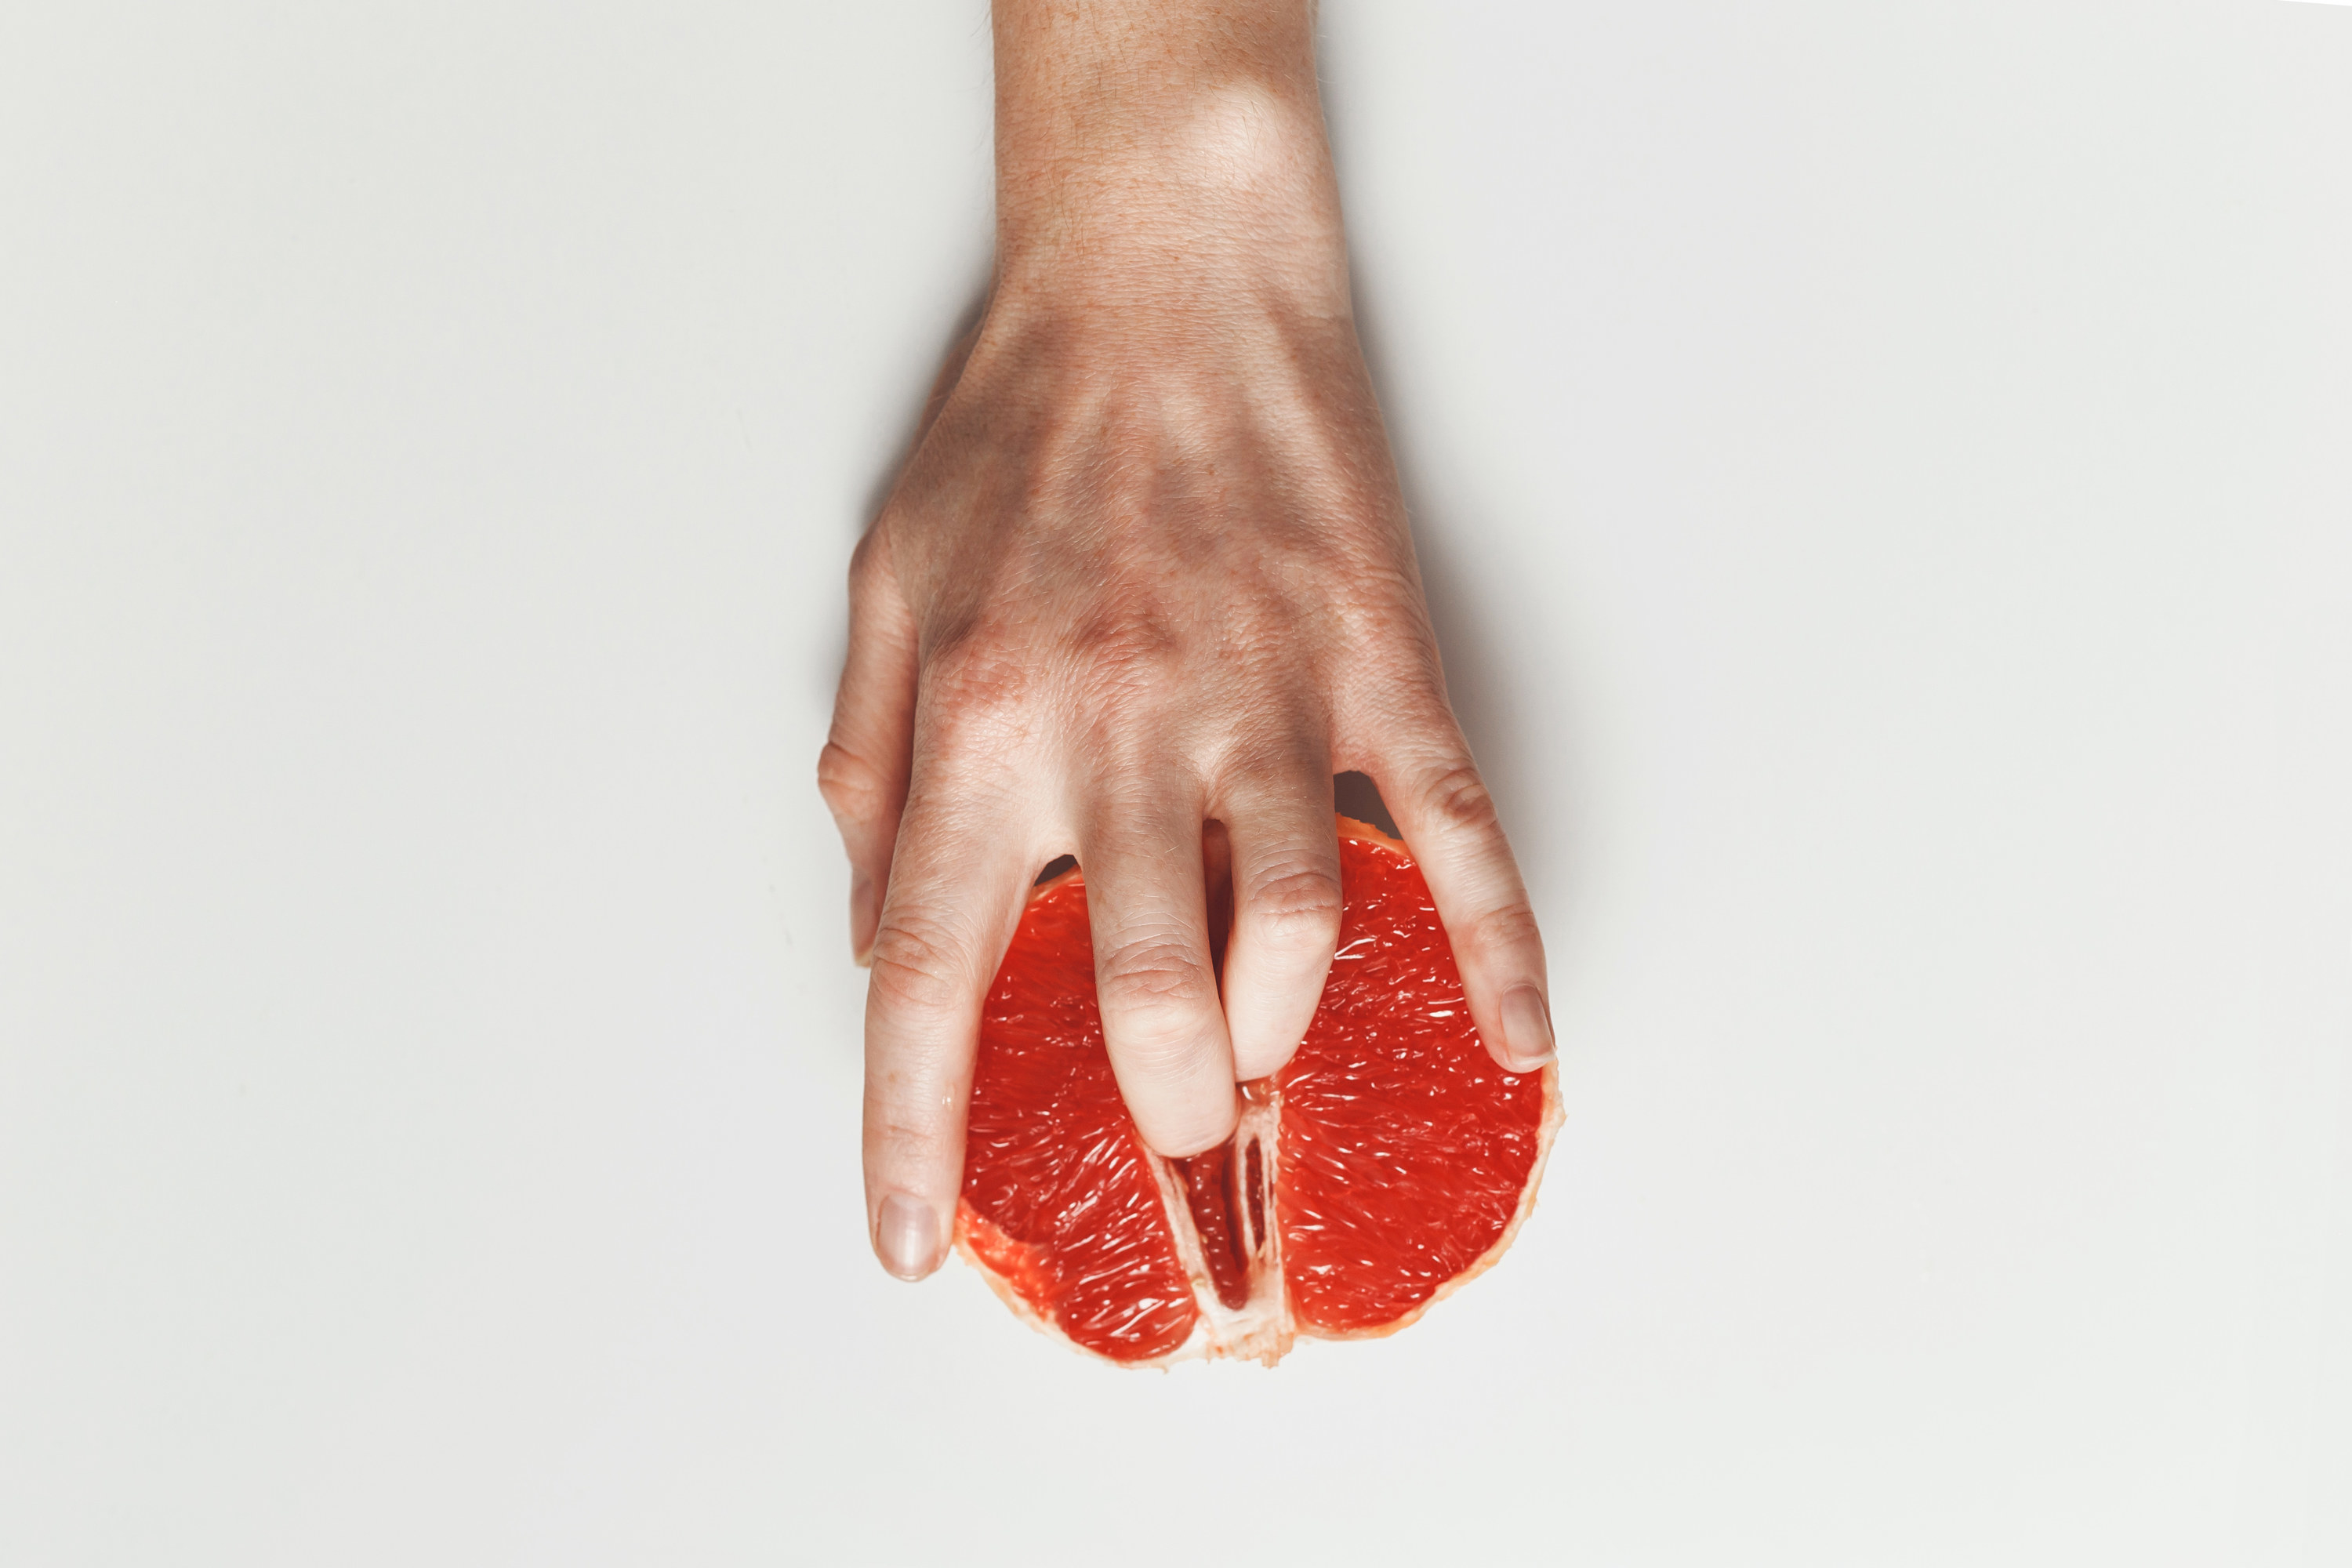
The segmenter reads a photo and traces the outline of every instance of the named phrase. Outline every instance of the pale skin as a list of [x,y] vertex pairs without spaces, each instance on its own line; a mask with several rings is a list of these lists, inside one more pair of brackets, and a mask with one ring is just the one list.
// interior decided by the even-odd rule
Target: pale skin
[[[1543,947],[1517,866],[1448,701],[1390,453],[1352,321],[1339,206],[1316,85],[1310,0],[999,0],[995,6],[998,234],[995,279],[980,323],[943,372],[914,452],[852,562],[850,645],[819,778],[852,863],[851,941],[868,965],[864,1158],[869,1237],[886,1269],[912,1280],[936,1269],[950,1244],[981,1005],[1040,868],[1075,853],[1087,876],[1105,1046],[1144,1140],[1169,1157],[1216,1147],[1234,1130],[1237,1083],[1277,1069],[1306,1033],[1331,961],[1341,913],[1332,776],[1357,770],[1373,778],[1425,876],[1460,964],[1474,1021],[1502,1066],[1530,1071],[1553,1055]],[[1234,921],[1221,974],[1211,960],[1208,864],[1230,861]]]

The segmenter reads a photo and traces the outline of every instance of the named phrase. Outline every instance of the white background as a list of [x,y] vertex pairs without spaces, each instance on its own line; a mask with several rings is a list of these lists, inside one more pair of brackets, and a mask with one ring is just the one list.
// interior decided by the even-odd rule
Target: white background
[[1119,1375],[1024,1331],[961,1268],[908,1289],[869,1261],[856,1186],[859,976],[845,952],[845,876],[812,782],[842,635],[842,567],[987,257],[989,57],[980,0],[878,5],[14,5],[0,10],[0,1562],[14,1564],[1513,1562],[1645,1564],[2344,1563],[2352,1534],[2352,15],[2261,0],[1327,5],[1325,70],[1365,313],[1461,708],[1514,829],[1554,946],[1569,1112],[1540,1209],[1503,1267],[1393,1342],[1304,1348],[1284,1365]]

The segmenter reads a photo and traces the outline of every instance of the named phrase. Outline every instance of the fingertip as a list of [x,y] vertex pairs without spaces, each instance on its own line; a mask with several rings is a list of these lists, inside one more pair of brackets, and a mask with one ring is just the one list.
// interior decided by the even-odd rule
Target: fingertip
[[[1217,1147],[1232,1136],[1239,1118],[1234,1058],[1222,1027],[1205,1028],[1181,1044],[1164,1037],[1139,1039],[1131,1033],[1118,1040],[1105,1033],[1114,1074],[1139,1134],[1152,1152],[1171,1160],[1183,1158]],[[1209,1024],[1222,1025],[1213,1013]]]
[[887,1194],[877,1213],[873,1240],[877,1257],[890,1275],[907,1282],[920,1281],[937,1269],[943,1258],[942,1230],[937,1213],[929,1204],[904,1193]]
[[1154,1128],[1146,1126],[1142,1116],[1137,1116],[1138,1129],[1152,1152],[1169,1160],[1183,1159],[1218,1148],[1232,1138],[1238,1123],[1238,1107],[1235,1097],[1230,1093],[1223,1098],[1219,1113],[1198,1116]]
[[1498,1007],[1502,1038],[1489,1042],[1490,1052],[1506,1070],[1517,1073],[1534,1072],[1557,1058],[1557,1047],[1546,998],[1535,984],[1525,983],[1507,991]]
[[1283,1046],[1267,1047],[1245,1047],[1236,1041],[1234,1072],[1237,1081],[1247,1082],[1270,1078],[1286,1067],[1296,1055],[1303,1042],[1303,1035]]

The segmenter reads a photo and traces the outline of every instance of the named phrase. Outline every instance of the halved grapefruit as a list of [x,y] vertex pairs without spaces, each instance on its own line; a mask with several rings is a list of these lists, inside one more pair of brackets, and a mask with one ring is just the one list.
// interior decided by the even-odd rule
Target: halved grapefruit
[[1024,1320],[1087,1351],[1129,1365],[1219,1356],[1277,1361],[1299,1336],[1332,1339],[1387,1335],[1499,1258],[1530,1210],[1560,1110],[1555,1068],[1512,1075],[1493,1063],[1470,1020],[1453,953],[1418,868],[1399,842],[1344,816],[1338,820],[1345,905],[1337,956],[1315,1017],[1296,1057],[1274,1076],[1242,1086],[1240,1126],[1224,1147],[1184,1161],[1165,1161],[1145,1147],[1121,1100],[1101,1038],[1083,878],[1075,868],[1036,889],[985,1003],[970,1112],[956,1248]]

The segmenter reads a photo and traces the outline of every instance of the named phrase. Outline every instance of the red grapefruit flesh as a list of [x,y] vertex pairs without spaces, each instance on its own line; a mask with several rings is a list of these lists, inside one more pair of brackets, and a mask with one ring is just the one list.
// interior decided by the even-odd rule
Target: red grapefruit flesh
[[1131,1365],[1218,1354],[1276,1361],[1297,1337],[1356,1338],[1392,1332],[1497,1258],[1529,1210],[1559,1110],[1555,1069],[1510,1075],[1492,1063],[1469,1018],[1453,955],[1419,871],[1401,845],[1366,826],[1339,819],[1344,908],[1339,951],[1319,1006],[1297,1056],[1273,1078],[1244,1086],[1240,1129],[1225,1147],[1184,1161],[1163,1161],[1145,1148],[1120,1100],[1101,1041],[1082,877],[1073,871],[1036,890],[985,1003],[971,1102],[957,1248],[1023,1317],[1088,1351]]
[[1179,1257],[1150,1155],[1125,1109],[1103,1047],[1083,889],[1072,879],[1032,901],[984,1005],[979,1072],[968,1115],[965,1172],[958,1242],[1019,1300],[1076,1343],[1117,1361],[1162,1357],[1186,1342],[1199,1316],[1192,1288]]
[[1414,1312],[1484,1258],[1516,1221],[1543,1150],[1549,1074],[1510,1075],[1496,1065],[1471,1024],[1454,959],[1417,868],[1376,842],[1344,837],[1341,847],[1346,902],[1338,952],[1321,1003],[1297,1055],[1276,1076],[1282,1110],[1277,1208],[1292,1310],[1301,1327],[1328,1335],[1379,1331]]

